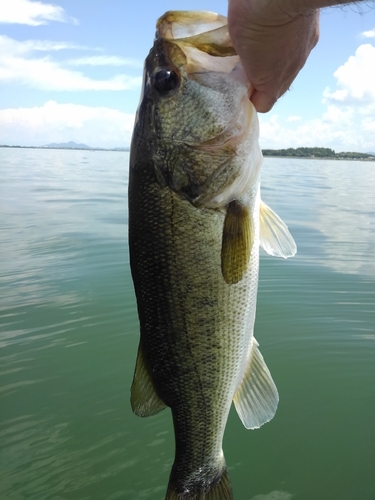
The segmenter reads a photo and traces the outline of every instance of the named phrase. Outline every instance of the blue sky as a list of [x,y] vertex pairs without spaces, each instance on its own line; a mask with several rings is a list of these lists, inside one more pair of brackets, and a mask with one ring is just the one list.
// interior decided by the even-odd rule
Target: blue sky
[[[121,147],[129,144],[135,112],[139,98],[143,61],[152,45],[156,19],[168,9],[204,9],[226,14],[227,0],[189,0],[132,1],[128,0],[56,0],[56,2],[23,0],[0,0],[0,144],[38,145],[72,140],[100,147]],[[261,147],[266,148],[284,148],[304,145],[330,147],[338,151],[375,151],[375,4],[370,8],[365,2],[347,7],[324,9],[321,14],[321,39],[288,93],[276,104],[271,112],[260,116],[261,132]]]

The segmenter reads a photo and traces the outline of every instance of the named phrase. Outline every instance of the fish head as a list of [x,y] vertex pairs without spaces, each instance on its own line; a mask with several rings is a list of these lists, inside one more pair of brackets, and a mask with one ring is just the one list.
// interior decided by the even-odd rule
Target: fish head
[[136,165],[140,162],[149,162],[154,170],[158,182],[163,186],[167,186],[196,205],[216,208],[227,205],[231,201],[241,197],[258,179],[262,157],[258,142],[259,129],[256,112],[249,98],[252,90],[229,36],[226,17],[214,13],[199,11],[169,11],[157,21],[154,45],[145,61],[143,89],[136,119],[131,148],[131,165]]

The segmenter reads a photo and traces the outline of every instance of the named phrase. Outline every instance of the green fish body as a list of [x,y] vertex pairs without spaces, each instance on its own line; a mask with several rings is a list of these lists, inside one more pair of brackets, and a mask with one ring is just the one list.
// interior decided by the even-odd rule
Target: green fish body
[[143,92],[137,114],[131,148],[129,180],[129,240],[131,269],[136,293],[141,335],[131,395],[132,410],[139,416],[150,416],[169,406],[172,411],[176,445],[175,458],[166,495],[167,500],[224,500],[233,498],[222,449],[223,436],[232,400],[246,428],[257,428],[274,417],[278,401],[277,390],[253,336],[258,282],[259,246],[263,246],[270,254],[287,257],[295,254],[295,244],[284,223],[260,199],[260,169],[262,157],[258,142],[258,125],[256,113],[248,98],[250,90],[228,35],[225,17],[205,12],[167,12],[158,22],[155,43],[146,60]]

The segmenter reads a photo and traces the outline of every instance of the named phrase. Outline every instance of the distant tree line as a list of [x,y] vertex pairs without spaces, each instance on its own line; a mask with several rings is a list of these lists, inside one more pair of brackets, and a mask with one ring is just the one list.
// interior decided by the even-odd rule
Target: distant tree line
[[373,155],[365,153],[351,152],[343,152],[337,153],[332,149],[328,148],[316,147],[300,147],[298,148],[291,148],[274,150],[270,149],[266,149],[262,150],[264,156],[296,157],[301,157],[310,158],[312,157],[323,158],[321,157],[328,158],[356,159],[367,158],[373,157]]
[[342,152],[336,154],[336,157],[351,159],[366,158],[374,158],[375,155],[365,153],[349,152]]
[[293,148],[274,150],[267,149],[262,151],[265,156],[277,156],[300,157],[335,157],[335,151],[329,148],[313,147],[300,147],[298,148]]

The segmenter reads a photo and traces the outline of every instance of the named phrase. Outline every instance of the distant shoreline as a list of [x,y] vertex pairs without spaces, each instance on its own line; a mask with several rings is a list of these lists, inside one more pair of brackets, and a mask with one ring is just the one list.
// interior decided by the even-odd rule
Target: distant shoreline
[[104,151],[125,152],[129,152],[131,148],[115,148],[111,149],[101,148],[82,148],[76,147],[78,148],[72,147],[57,147],[35,146],[17,146],[19,145],[12,146],[4,145],[0,145],[0,148],[17,149],[30,149],[53,150],[68,150],[89,151],[87,152],[94,151]]
[[[323,156],[315,155],[308,155],[304,154],[298,155],[294,150],[294,154],[277,153],[276,151],[268,150],[262,150],[264,158],[275,158],[296,159],[319,160],[351,161],[356,161],[375,162],[375,155],[363,153],[335,153],[332,155]],[[38,146],[0,145],[0,148],[15,149],[28,149],[51,150],[85,151],[88,152],[102,151],[107,152],[129,152],[131,148],[96,148],[86,147],[88,148],[80,147],[58,147]]]
[[315,147],[298,147],[299,148],[276,149],[263,149],[262,152],[264,157],[300,158],[313,159],[336,160],[371,161],[375,161],[375,152],[370,152],[366,153],[341,151],[337,153],[331,148]]
[[315,160],[321,160],[344,161],[354,161],[375,162],[375,157],[362,158],[358,157],[353,158],[347,157],[331,157],[333,156],[322,157],[310,156],[312,157],[304,156],[294,156],[272,155],[268,155],[270,154],[265,155],[263,154],[264,159],[265,158],[277,158],[292,159]]

